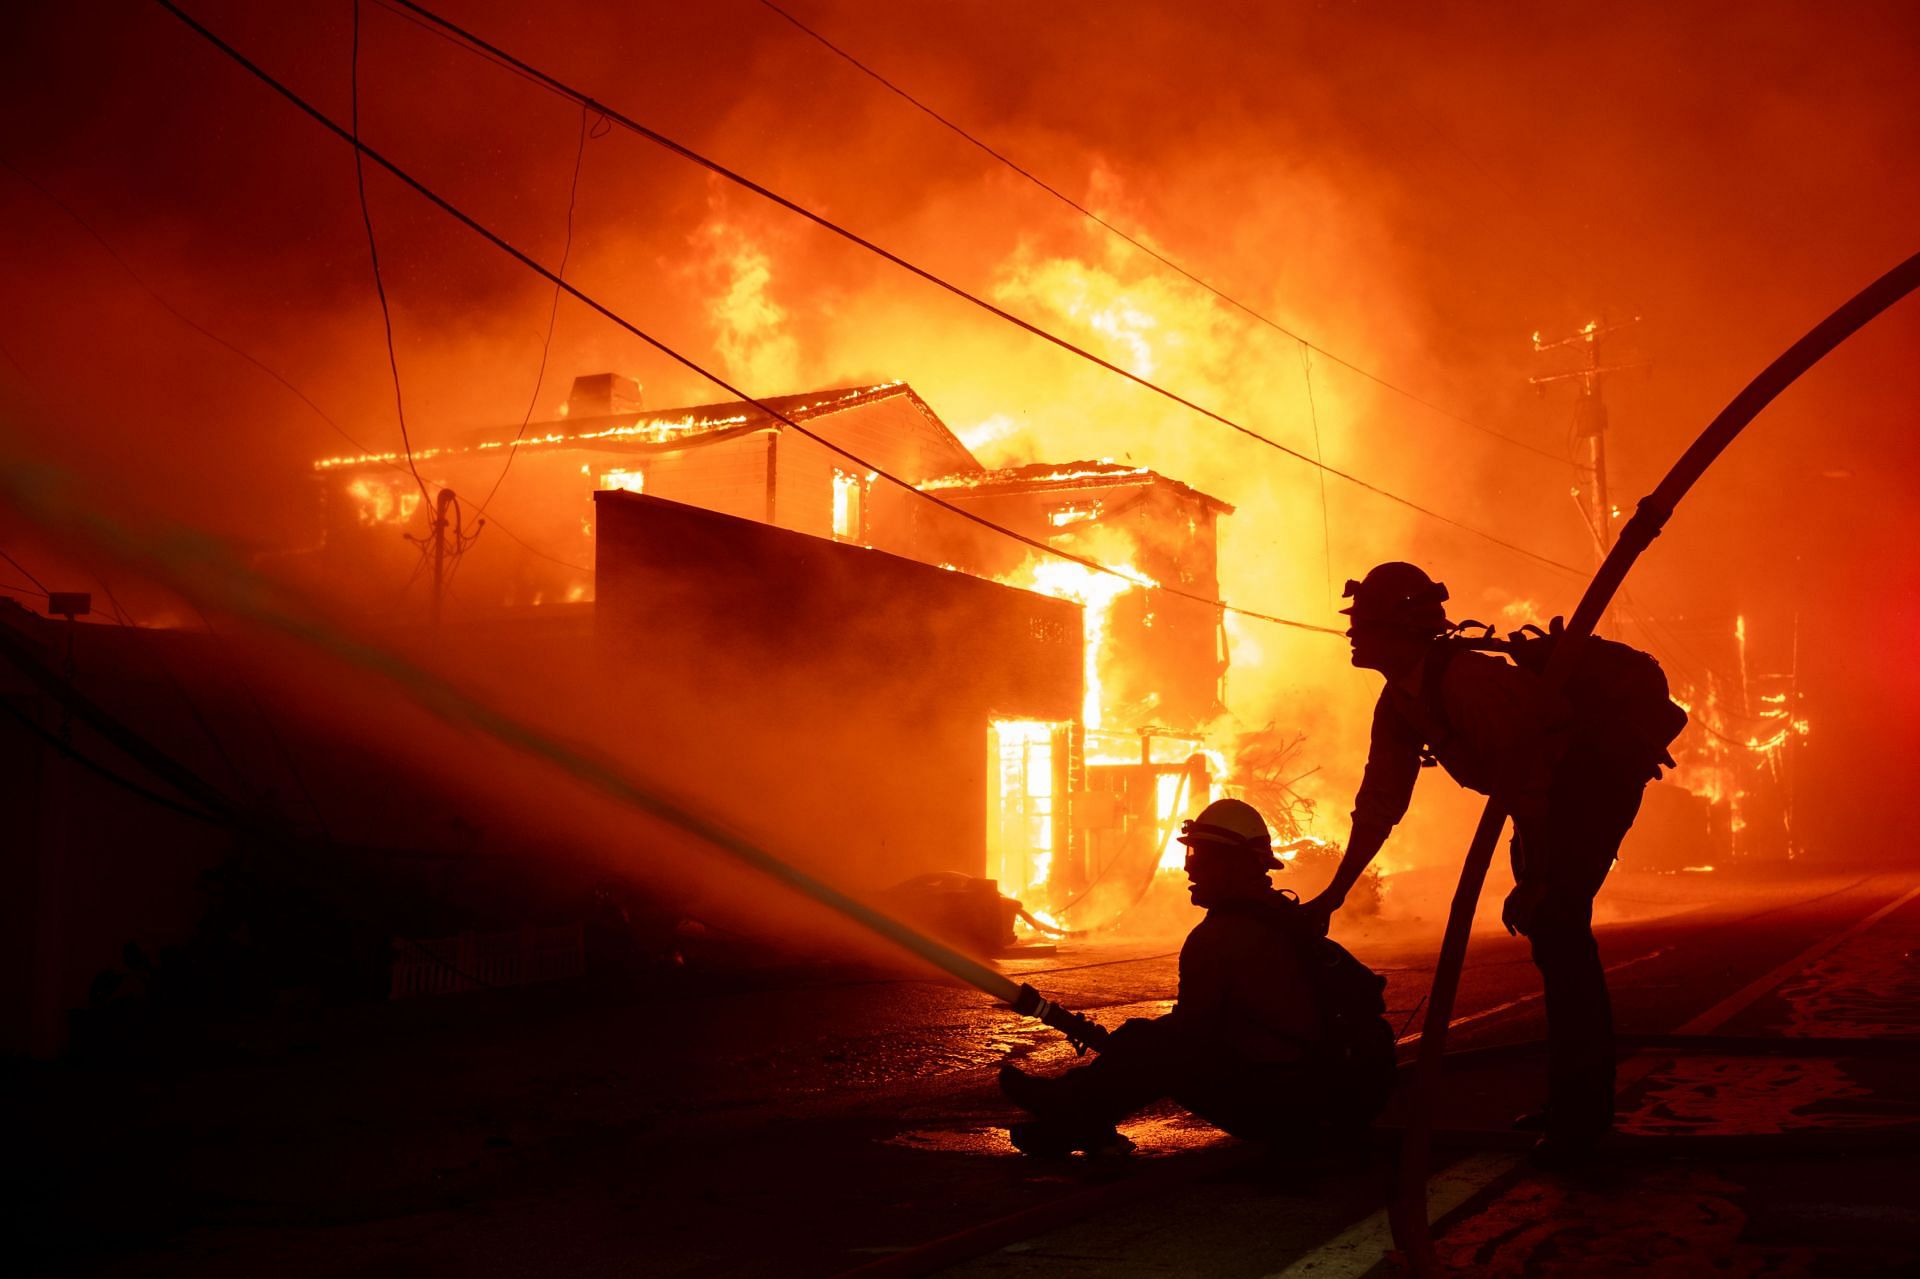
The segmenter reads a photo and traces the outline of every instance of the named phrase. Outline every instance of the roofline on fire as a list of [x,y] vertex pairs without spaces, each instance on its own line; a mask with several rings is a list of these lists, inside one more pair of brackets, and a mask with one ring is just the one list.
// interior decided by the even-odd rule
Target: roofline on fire
[[[1165,485],[1181,496],[1197,500],[1217,514],[1233,514],[1235,506],[1183,482],[1145,467],[1130,467],[1102,460],[1055,464],[1041,464],[983,472],[977,477],[965,472],[926,481],[919,487],[941,493],[946,501],[964,501],[970,497],[1003,496],[1043,492],[1069,492],[1089,489]],[[1021,471],[1045,471],[1041,474],[1023,475]]]
[[[469,454],[535,447],[574,448],[593,447],[639,453],[668,452],[714,444],[745,434],[786,429],[785,424],[752,402],[732,401],[576,419],[562,418],[531,424],[515,435],[492,430],[469,434],[467,444],[413,450],[415,461],[451,454]],[[794,422],[812,421],[903,394],[948,445],[978,471],[985,470],[972,453],[905,380],[763,398],[759,403]],[[317,473],[391,465],[403,455],[384,453],[325,458],[312,464]],[[666,429],[686,422],[685,434],[638,439],[650,424]]]

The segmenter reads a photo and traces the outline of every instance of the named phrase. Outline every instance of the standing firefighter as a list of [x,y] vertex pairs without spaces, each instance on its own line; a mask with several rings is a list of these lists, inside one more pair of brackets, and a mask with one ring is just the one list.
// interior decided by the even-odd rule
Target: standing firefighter
[[1446,588],[1411,563],[1383,563],[1346,588],[1353,666],[1379,671],[1387,681],[1375,709],[1368,762],[1355,804],[1350,842],[1331,885],[1301,909],[1321,929],[1407,810],[1422,764],[1439,763],[1460,785],[1498,799],[1515,820],[1511,849],[1515,884],[1501,911],[1508,930],[1526,935],[1544,987],[1549,1057],[1547,1107],[1516,1122],[1545,1132],[1536,1153],[1543,1162],[1567,1161],[1588,1153],[1613,1124],[1614,1056],[1609,995],[1591,926],[1592,902],[1638,812],[1645,783],[1655,777],[1685,714],[1666,700],[1666,683],[1652,659],[1620,644],[1589,640],[1563,698],[1550,692],[1539,674],[1558,632],[1492,642],[1515,656],[1514,664],[1450,638]]
[[1267,875],[1285,865],[1274,856],[1266,823],[1254,807],[1228,798],[1210,805],[1182,830],[1191,899],[1208,912],[1181,948],[1179,998],[1168,1016],[1125,1022],[1094,1061],[1054,1078],[1030,1076],[1008,1063],[1000,1073],[1001,1090],[1036,1118],[1011,1129],[1013,1144],[1033,1156],[1124,1151],[1131,1146],[1115,1129],[1117,1120],[1166,1096],[1237,1137],[1291,1143],[1361,1128],[1383,1107],[1394,1078],[1393,1035],[1382,1015],[1384,981],[1311,926],[1295,897],[1272,888]]

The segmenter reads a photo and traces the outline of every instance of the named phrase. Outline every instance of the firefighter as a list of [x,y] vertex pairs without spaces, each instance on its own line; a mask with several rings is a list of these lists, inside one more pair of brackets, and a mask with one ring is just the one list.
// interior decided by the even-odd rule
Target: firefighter
[[1591,925],[1593,900],[1640,805],[1648,772],[1618,759],[1576,731],[1567,702],[1551,693],[1538,675],[1490,654],[1462,651],[1436,641],[1450,628],[1445,609],[1448,590],[1414,565],[1395,562],[1380,565],[1346,587],[1352,665],[1380,673],[1386,681],[1373,715],[1370,752],[1352,815],[1351,837],[1331,884],[1302,908],[1311,925],[1322,930],[1407,809],[1423,762],[1440,764],[1459,785],[1498,799],[1515,820],[1511,850],[1515,884],[1501,909],[1508,932],[1526,935],[1544,987],[1549,1059],[1546,1107],[1515,1122],[1544,1132],[1534,1154],[1544,1164],[1576,1162],[1608,1132],[1613,1120],[1614,1056],[1609,996]]
[[1002,1067],[999,1084],[1007,1097],[1036,1117],[1011,1129],[1013,1143],[1028,1154],[1109,1153],[1132,1149],[1114,1126],[1120,1118],[1167,1096],[1232,1135],[1275,1141],[1305,1132],[1299,1095],[1325,1093],[1340,1034],[1331,1032],[1326,975],[1334,972],[1321,948],[1329,948],[1360,974],[1361,998],[1375,1001],[1366,1011],[1380,1030],[1367,1049],[1373,1071],[1354,1074],[1380,1086],[1356,1089],[1353,1104],[1322,1113],[1364,1125],[1383,1105],[1392,1074],[1392,1033],[1379,1016],[1381,980],[1303,924],[1297,900],[1272,888],[1268,873],[1285,866],[1274,855],[1266,822],[1252,805],[1227,798],[1212,803],[1182,829],[1191,899],[1207,912],[1180,950],[1178,1000],[1169,1015],[1125,1022],[1095,1060],[1054,1079],[1028,1075],[1010,1063]]

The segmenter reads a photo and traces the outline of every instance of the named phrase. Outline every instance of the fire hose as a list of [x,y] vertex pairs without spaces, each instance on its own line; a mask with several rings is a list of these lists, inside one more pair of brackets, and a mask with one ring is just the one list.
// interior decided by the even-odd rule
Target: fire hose
[[[1705,428],[1652,492],[1643,498],[1586,590],[1555,647],[1544,676],[1555,691],[1564,685],[1584,643],[1636,560],[1661,532],[1678,504],[1711,465],[1763,408],[1836,346],[1920,286],[1920,253],[1914,254],[1866,287],[1807,333],[1749,383]],[[1475,830],[1452,903],[1432,986],[1412,1084],[1410,1118],[1403,1135],[1396,1191],[1388,1210],[1394,1241],[1416,1276],[1425,1279],[1441,1274],[1428,1223],[1426,1186],[1440,1071],[1469,932],[1491,857],[1508,815],[1496,800],[1489,800]]]
[[1021,983],[1009,1003],[1015,1012],[1039,1020],[1064,1034],[1080,1055],[1091,1049],[1097,1052],[1104,1050],[1112,1033],[1083,1015],[1064,1008],[1045,999],[1030,984]]

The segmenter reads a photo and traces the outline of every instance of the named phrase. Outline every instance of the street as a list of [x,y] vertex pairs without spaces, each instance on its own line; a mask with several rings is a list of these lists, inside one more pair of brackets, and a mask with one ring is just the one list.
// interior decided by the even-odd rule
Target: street
[[[1076,1256],[1087,1273],[1276,1273],[1378,1209],[1386,1182],[1384,1146],[1304,1167],[1257,1161],[1209,1127],[1166,1107],[1125,1126],[1139,1152],[1109,1163],[1030,1161],[1009,1149],[992,1071],[1007,1054],[1043,1072],[1071,1058],[1061,1037],[963,990],[930,981],[787,971],[643,998],[581,988],[493,992],[303,1017],[293,1010],[236,1034],[228,1058],[186,1068],[43,1071],[8,1090],[43,1146],[41,1172],[8,1192],[59,1271],[111,1275],[501,1274],[826,1275],[877,1263],[896,1273],[1061,1273]],[[1908,902],[1821,960],[1842,974],[1878,962],[1872,1007],[1779,967],[1909,893],[1902,877],[1880,873],[1701,898],[1681,912],[1601,926],[1622,1035],[1671,1033],[1769,973],[1774,980],[1726,1021],[1725,1032],[1913,1038],[1920,1029],[1920,903]],[[1174,946],[1161,941],[1094,941],[1006,965],[1010,973],[1106,1023],[1163,1012],[1175,989]],[[1741,1074],[1702,1060],[1634,1082],[1634,1062],[1622,1070],[1625,1131],[1776,1131],[1782,1124],[1734,1086]],[[1537,983],[1521,939],[1476,935],[1449,1045],[1459,1051],[1539,1038]],[[1844,1127],[1915,1120],[1911,1072],[1861,1084],[1823,1062],[1780,1096]],[[1540,1060],[1524,1057],[1461,1069],[1449,1083],[1442,1130],[1495,1130],[1538,1099]],[[1433,940],[1378,927],[1346,940],[1387,977],[1394,1020],[1416,1026]],[[1864,1206],[1839,1225],[1807,1217],[1819,1247],[1865,1248],[1839,1273],[1874,1274],[1875,1220]],[[1662,876],[1620,874],[1608,891],[1633,901],[1661,890]],[[1911,1232],[1920,1205],[1906,1186],[1881,1220]],[[1516,1162],[1498,1155],[1468,1191],[1494,1185]],[[1853,1167],[1823,1192],[1837,1202],[1865,1175]]]

